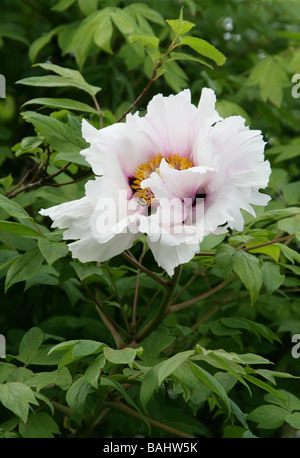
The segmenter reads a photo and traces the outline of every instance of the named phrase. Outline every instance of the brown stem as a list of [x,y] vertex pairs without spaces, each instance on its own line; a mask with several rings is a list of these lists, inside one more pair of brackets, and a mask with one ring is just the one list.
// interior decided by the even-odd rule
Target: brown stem
[[122,115],[116,122],[117,123],[124,119],[127,114],[135,107],[144,96],[147,92],[152,84],[154,82],[157,70],[157,66],[155,66],[151,77],[147,85],[138,97],[131,105]]
[[[176,436],[186,438],[195,438],[195,436],[190,435],[184,432],[169,426],[165,424],[147,417],[145,417],[149,424],[155,427],[165,431]],[[103,404],[107,407],[112,408],[118,410],[135,418],[139,420],[140,420],[140,416],[138,412],[122,403],[119,401],[115,401],[117,402],[106,402]]]
[[266,246],[282,241],[292,238],[295,235],[293,234],[287,236],[279,238],[276,238],[271,241],[267,242],[254,246],[243,248],[244,251],[251,251],[251,250]]
[[125,345],[120,335],[117,330],[117,329],[121,332],[127,337],[129,337],[130,336],[128,332],[124,329],[109,315],[103,307],[101,301],[98,300],[84,281],[80,281],[85,289],[91,297],[96,305],[97,306],[97,310],[105,325],[106,325],[116,341],[120,344],[121,348]]
[[130,334],[131,330],[126,313],[125,312],[122,301],[117,288],[113,275],[109,266],[107,262],[104,262],[104,264],[109,274],[117,299],[120,306],[121,311],[122,315],[125,325],[126,329]]
[[152,304],[158,295],[161,291],[161,286],[152,297],[147,305],[144,310],[143,310],[136,323],[136,328],[137,328],[142,320],[142,319],[146,312]]
[[136,324],[136,314],[137,306],[138,294],[139,286],[140,272],[141,272],[139,268],[137,272],[135,291],[134,296],[133,307],[132,316],[132,320],[131,324],[132,328],[134,328]]
[[145,273],[153,279],[162,285],[166,288],[168,288],[168,282],[154,273],[149,270],[140,263],[134,258],[127,253],[125,252],[122,253],[123,257],[124,257],[136,267]]
[[189,300],[179,304],[175,305],[169,307],[168,312],[170,313],[179,311],[194,304],[211,296],[224,287],[230,282],[234,275],[233,273],[229,279],[225,280],[216,286],[201,295]]
[[96,108],[99,114],[100,120],[100,129],[104,128],[103,127],[103,113],[97,99],[95,95],[93,95],[93,100]]
[[33,167],[27,171],[16,186],[8,192],[6,193],[6,197],[9,198],[13,197],[10,195],[13,194],[25,181],[30,174],[31,173],[39,166],[39,162],[35,163]]

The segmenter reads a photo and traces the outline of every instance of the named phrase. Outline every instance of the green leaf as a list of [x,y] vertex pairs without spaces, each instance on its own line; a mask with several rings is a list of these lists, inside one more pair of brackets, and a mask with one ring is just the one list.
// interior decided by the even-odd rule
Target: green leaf
[[3,363],[0,364],[0,384],[1,384],[6,381],[10,374],[16,370],[16,366],[12,364],[3,362]]
[[121,33],[125,35],[125,36],[131,33],[133,33],[136,27],[134,20],[132,19],[130,15],[120,8],[112,8],[110,14],[112,19],[114,23]]
[[280,288],[284,281],[285,277],[284,275],[281,275],[280,268],[279,266],[272,263],[266,262],[265,262],[262,267],[262,277],[263,283],[266,288],[268,295],[272,295],[273,292]]
[[147,19],[153,22],[163,26],[165,25],[165,21],[163,17],[156,9],[150,8],[147,4],[138,2],[139,3],[132,3],[130,6],[131,9],[139,13]]
[[255,385],[256,385],[264,390],[277,396],[281,398],[283,398],[283,395],[268,384],[255,377],[251,375],[245,375],[244,378]]
[[290,424],[293,428],[298,429],[300,429],[300,412],[295,412],[291,414],[289,414],[285,417],[285,421]]
[[228,397],[223,387],[217,380],[217,379],[204,369],[201,367],[191,362],[190,363],[191,367],[198,379],[202,381],[202,382],[222,399],[227,409],[229,415],[231,411],[231,405]]
[[72,376],[67,368],[63,367],[63,368],[52,371],[46,372],[40,372],[28,378],[25,382],[26,385],[33,388],[37,388],[39,390],[47,385],[54,384],[58,386],[63,390],[67,390],[70,386],[72,382]]
[[131,348],[125,348],[121,350],[115,350],[111,348],[107,347],[106,346],[103,350],[105,356],[107,360],[115,364],[128,364],[132,369],[133,365],[133,362],[136,356],[136,350]]
[[248,80],[248,85],[259,85],[260,89],[260,96],[264,102],[270,100],[278,109],[281,105],[283,97],[283,87],[290,83],[285,69],[277,59],[276,56],[268,56],[258,62],[256,66],[252,70]]
[[[79,132],[69,125],[59,121],[52,117],[29,111],[21,113],[26,122],[32,123],[38,132],[46,138],[46,139],[53,148],[61,153],[76,154],[83,160],[85,159],[79,155],[79,152],[87,147],[87,144],[81,135],[80,130]],[[87,162],[84,163],[88,166]]]
[[44,334],[41,329],[37,327],[33,327],[28,331],[26,333],[23,337],[20,343],[19,349],[19,353],[18,357],[23,363],[27,365],[31,363],[31,362],[35,357],[37,352],[44,340]]
[[223,65],[226,61],[226,57],[218,50],[212,45],[206,41],[202,39],[188,36],[184,36],[181,41],[181,45],[187,45],[201,55],[209,58],[215,62],[219,66]]
[[293,217],[285,218],[281,220],[277,223],[279,230],[286,232],[291,235],[294,233],[299,242],[300,238],[300,214]]
[[37,56],[43,47],[50,42],[53,37],[61,30],[61,26],[60,26],[53,29],[49,32],[46,34],[44,34],[31,43],[29,50],[29,59],[33,64],[36,60]]
[[30,105],[28,104],[33,104],[45,106],[53,108],[65,109],[69,110],[78,111],[82,113],[94,113],[92,114],[98,113],[96,109],[84,103],[70,99],[60,98],[36,98],[28,101],[23,104],[23,106]]
[[151,429],[149,423],[142,413],[141,411],[132,399],[127,393],[124,389],[120,383],[113,379],[106,376],[101,376],[101,386],[108,386],[113,388],[119,392],[124,398],[130,406],[134,408],[139,414],[141,418],[147,426],[148,428],[148,433],[150,433]]
[[96,388],[98,388],[98,380],[100,376],[100,372],[104,367],[106,363],[106,359],[104,355],[105,354],[101,354],[92,362],[86,370],[84,375],[88,383],[89,383]]
[[250,294],[251,302],[251,306],[255,303],[258,297],[262,284],[262,275],[258,259],[246,252],[237,249],[233,261],[233,269],[239,277],[246,287]]
[[86,407],[86,403],[88,395],[95,392],[95,388],[91,384],[87,382],[86,377],[82,376],[73,384],[71,386],[68,390],[66,395],[66,399],[67,403],[71,409],[78,413],[82,415],[85,413]]
[[0,221],[0,231],[4,231],[7,232],[26,236],[41,237],[41,234],[36,230],[30,227],[23,224],[7,221]]
[[7,213],[15,218],[25,219],[29,219],[31,218],[29,214],[18,204],[12,200],[7,198],[4,196],[0,194],[0,208],[6,211]]
[[141,358],[143,361],[154,360],[164,349],[168,347],[173,343],[176,338],[177,337],[173,336],[168,328],[161,326],[151,333],[149,337],[148,337],[142,341],[143,352]]
[[22,383],[18,382],[11,382],[0,385],[0,402],[2,402],[3,406],[12,411],[16,415],[25,423],[27,420],[29,408],[29,403],[36,405],[39,405],[35,398],[31,389],[27,386]]
[[188,21],[184,20],[181,18],[180,18],[176,20],[165,20],[172,29],[176,36],[181,36],[185,34],[190,31],[194,26],[195,28],[195,24]]
[[227,280],[229,277],[232,271],[233,267],[233,261],[236,254],[236,249],[229,245],[223,245],[219,247],[218,248],[215,254],[215,262],[216,264],[220,269],[222,273],[225,280]]
[[253,421],[257,423],[259,428],[270,429],[274,429],[279,427],[284,424],[286,415],[287,415],[287,411],[280,407],[271,405],[264,405],[260,406],[251,412],[247,417],[248,420]]
[[28,279],[38,272],[39,269],[43,262],[43,258],[38,249],[33,250],[29,251],[23,255],[19,256],[11,265],[7,273],[5,284],[5,293],[14,284]]
[[79,71],[59,66],[54,64],[48,63],[40,63],[35,65],[49,71],[52,71],[60,76],[51,75],[36,77],[31,77],[27,78],[17,81],[17,84],[23,84],[32,86],[49,87],[75,87],[91,95],[92,97],[96,95],[101,89],[100,87],[90,85],[84,79]]
[[86,16],[92,13],[97,10],[98,2],[98,0],[78,0],[78,5],[82,12],[82,13],[86,15]]
[[51,10],[59,12],[63,11],[70,7],[72,4],[76,2],[76,0],[61,0],[51,8]]
[[63,257],[65,257],[69,254],[69,250],[65,242],[53,242],[45,238],[40,238],[38,242],[39,249],[49,265],[51,266],[55,261]]
[[129,38],[129,41],[132,43],[138,42],[139,43],[146,47],[154,48],[155,49],[157,48],[159,44],[159,40],[158,38],[154,36],[134,35]]
[[20,422],[19,427],[19,432],[23,438],[52,438],[55,436],[52,434],[60,434],[58,427],[54,420],[45,412],[39,412],[35,413],[30,414],[26,423]]
[[142,382],[140,392],[140,401],[145,411],[146,411],[147,406],[151,399],[154,392],[159,389],[158,376],[158,374],[161,364],[160,364],[153,366],[146,374]]
[[300,263],[300,254],[296,251],[284,244],[279,244],[282,253],[293,265],[295,260],[296,261],[299,263]]
[[84,357],[93,354],[102,350],[104,344],[100,342],[98,342],[91,340],[85,339],[87,340],[81,340],[75,344],[75,345],[72,352],[72,356],[73,358]]
[[201,58],[197,57],[184,53],[175,52],[171,52],[170,54],[170,58],[166,61],[169,62],[170,62],[173,60],[184,60],[197,62],[202,64],[212,69],[214,68],[208,63],[208,62]]
[[97,46],[98,46],[107,52],[111,54],[112,54],[111,41],[113,30],[112,22],[110,17],[109,14],[103,14],[99,19],[94,35],[94,40]]
[[158,373],[158,384],[161,385],[161,384],[165,379],[191,356],[194,355],[194,350],[188,350],[190,351],[181,352],[168,359],[161,364]]
[[251,120],[248,114],[242,107],[235,103],[225,99],[218,99],[216,103],[216,109],[220,116],[224,118],[226,118],[232,116],[242,116],[246,121],[246,125],[250,125],[251,124]]

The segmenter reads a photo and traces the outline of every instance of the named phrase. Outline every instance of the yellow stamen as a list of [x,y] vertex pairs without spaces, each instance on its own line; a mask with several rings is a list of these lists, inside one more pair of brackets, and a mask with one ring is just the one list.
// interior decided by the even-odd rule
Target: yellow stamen
[[134,192],[134,197],[138,198],[141,204],[151,206],[151,200],[155,197],[153,193],[150,188],[142,189],[140,185],[142,181],[150,177],[151,173],[155,172],[160,175],[159,167],[162,159],[164,158],[167,162],[169,166],[178,170],[184,170],[190,168],[194,166],[193,162],[186,157],[182,157],[178,154],[169,154],[165,156],[158,154],[158,155],[151,157],[149,161],[138,166],[133,179],[131,183],[131,187]]

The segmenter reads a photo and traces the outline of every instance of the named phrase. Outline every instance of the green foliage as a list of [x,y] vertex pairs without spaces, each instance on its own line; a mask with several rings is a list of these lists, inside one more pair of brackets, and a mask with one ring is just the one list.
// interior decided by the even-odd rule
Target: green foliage
[[[7,78],[7,99],[0,99],[0,274],[2,289],[0,323],[0,333],[7,337],[7,356],[0,361],[0,438],[100,437],[286,437],[300,430],[299,361],[292,356],[292,336],[300,333],[299,290],[300,196],[299,99],[292,97],[292,76],[300,72],[299,34],[297,30],[300,14],[297,2],[241,2],[237,0],[214,2],[180,1],[150,1],[46,0],[18,3],[14,0],[2,0],[0,25],[1,71]],[[141,271],[120,255],[104,263],[81,263],[72,259],[60,229],[50,230],[49,221],[39,214],[40,209],[83,197],[85,181],[94,174],[80,152],[88,146],[81,135],[81,122],[84,117],[96,128],[108,126],[120,120],[139,95],[144,95],[131,111],[144,110],[153,93],[169,94],[189,87],[196,106],[203,87],[212,87],[218,96],[217,108],[221,116],[243,116],[251,129],[262,130],[266,145],[266,157],[271,162],[272,173],[266,193],[273,197],[267,207],[256,208],[256,217],[244,212],[244,231],[205,237],[198,255],[184,267],[168,306],[168,312],[151,325],[160,306],[168,278],[157,266],[142,239],[132,246],[132,255],[141,260],[146,271]]]

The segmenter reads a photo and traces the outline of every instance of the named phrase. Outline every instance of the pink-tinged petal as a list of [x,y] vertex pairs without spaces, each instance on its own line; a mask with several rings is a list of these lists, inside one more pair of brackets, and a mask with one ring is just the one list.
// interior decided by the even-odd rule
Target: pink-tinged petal
[[197,108],[190,103],[190,92],[186,90],[176,95],[171,95],[165,98],[160,94],[156,95],[149,103],[147,109],[147,113],[144,118],[139,119],[140,128],[144,131],[151,140],[153,145],[153,151],[157,154],[179,154],[183,156],[189,156],[193,145],[193,131],[194,121],[197,114]]

